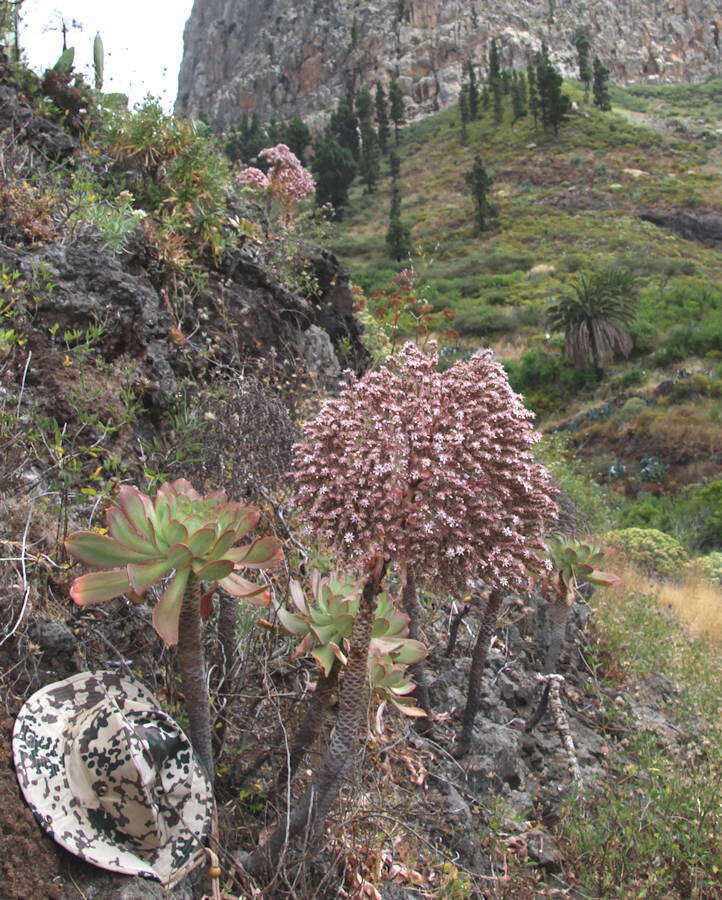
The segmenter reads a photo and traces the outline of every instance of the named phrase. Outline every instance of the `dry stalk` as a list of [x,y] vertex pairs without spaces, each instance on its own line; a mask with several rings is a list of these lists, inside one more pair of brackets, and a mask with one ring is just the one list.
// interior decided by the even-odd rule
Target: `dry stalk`
[[542,683],[549,685],[549,704],[552,711],[555,723],[570,764],[573,780],[578,783],[583,779],[568,721],[562,702],[560,692],[565,677],[554,673],[546,675],[537,675],[538,680]]

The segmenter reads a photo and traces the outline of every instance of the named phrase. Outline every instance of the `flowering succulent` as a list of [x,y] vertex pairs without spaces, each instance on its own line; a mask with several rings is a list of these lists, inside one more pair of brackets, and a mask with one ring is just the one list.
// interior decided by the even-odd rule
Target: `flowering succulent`
[[304,426],[304,441],[295,447],[294,470],[298,506],[303,510],[306,529],[320,537],[346,565],[359,565],[374,556],[404,564],[418,578],[434,582],[436,588],[456,585],[470,576],[509,590],[526,586],[530,572],[549,569],[549,562],[541,558],[543,524],[556,517],[552,483],[544,468],[533,459],[532,448],[538,437],[531,426],[532,415],[511,388],[503,370],[488,349],[442,372],[435,371],[438,359],[433,342],[428,353],[407,342],[395,364],[369,373],[326,403],[315,419]]
[[548,556],[553,566],[553,570],[547,576],[545,580],[547,586],[552,587],[559,599],[566,601],[567,605],[572,605],[576,588],[581,581],[597,585],[612,585],[619,581],[618,576],[598,569],[597,565],[604,561],[605,555],[602,549],[587,541],[578,541],[565,535],[558,535],[547,539]]
[[[336,659],[343,665],[347,664],[348,644],[354,620],[359,610],[363,582],[347,577],[335,575],[324,577],[314,570],[310,578],[312,602],[307,601],[302,586],[296,581],[290,582],[290,594],[296,612],[291,612],[279,604],[275,611],[281,626],[290,634],[302,638],[293,654],[293,659],[308,653],[317,661],[325,676],[329,676]],[[387,592],[378,596],[369,649],[369,679],[373,690],[388,699],[405,712],[413,709],[413,714],[419,714],[412,702],[400,698],[414,690],[414,684],[406,676],[406,667],[423,659],[426,655],[426,648],[421,642],[407,638],[408,616],[397,611]]]
[[241,171],[237,177],[238,183],[242,186],[250,187],[265,193],[270,202],[279,201],[283,207],[286,220],[290,219],[293,209],[302,199],[313,194],[315,190],[315,182],[310,172],[304,168],[294,153],[284,144],[279,144],[274,147],[263,150],[257,155],[269,165],[268,175],[256,167],[247,167]]
[[212,593],[218,585],[234,596],[262,605],[270,603],[270,594],[265,588],[244,578],[238,570],[271,568],[280,561],[281,543],[276,537],[260,537],[243,546],[233,546],[258,523],[260,511],[229,500],[222,490],[202,496],[184,478],[161,485],[154,500],[133,486],[120,487],[117,506],[110,506],[106,513],[108,535],[91,532],[74,532],[65,541],[68,554],[89,566],[103,570],[76,578],[71,588],[71,597],[81,606],[95,605],[126,593],[144,596],[150,586],[172,573],[166,589],[154,608],[152,624],[167,644],[177,644],[179,614],[185,590],[191,578],[212,583],[201,604],[201,613],[210,615]]

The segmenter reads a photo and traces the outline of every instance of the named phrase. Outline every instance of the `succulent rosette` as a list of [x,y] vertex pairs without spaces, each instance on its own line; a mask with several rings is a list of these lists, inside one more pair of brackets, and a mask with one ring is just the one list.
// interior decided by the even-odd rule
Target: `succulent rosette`
[[[354,620],[359,610],[363,582],[335,574],[324,578],[315,570],[310,576],[311,600],[307,599],[301,583],[291,580],[289,591],[294,610],[290,610],[278,604],[275,610],[279,622],[286,632],[301,639],[291,657],[297,658],[310,653],[328,678],[336,660],[343,666],[348,663],[348,646]],[[373,691],[407,714],[424,715],[406,695],[414,691],[414,683],[406,675],[406,667],[418,662],[426,656],[427,650],[423,643],[407,638],[409,617],[398,611],[387,592],[378,596],[369,652],[369,679]],[[271,623],[263,621],[267,627],[273,627]]]
[[548,557],[554,569],[545,578],[546,583],[552,587],[560,598],[565,600],[570,607],[574,599],[574,592],[579,583],[585,582],[597,585],[612,585],[619,582],[619,578],[615,574],[606,572],[596,567],[605,561],[605,552],[590,541],[580,541],[561,534],[547,539]]
[[178,621],[185,590],[191,577],[210,584],[201,603],[201,611],[206,618],[212,610],[211,596],[217,587],[257,605],[268,606],[270,594],[266,587],[249,580],[239,573],[245,570],[269,569],[277,565],[281,557],[281,542],[273,536],[263,536],[241,546],[235,546],[257,525],[260,511],[229,500],[223,490],[201,496],[185,478],[162,484],[153,500],[133,486],[121,486],[116,504],[106,511],[107,534],[84,531],[72,533],[64,544],[71,556],[88,566],[102,570],[78,577],[71,586],[71,596],[80,606],[93,606],[124,594],[144,597],[151,585],[171,576],[153,611],[153,626],[167,644],[178,642]]

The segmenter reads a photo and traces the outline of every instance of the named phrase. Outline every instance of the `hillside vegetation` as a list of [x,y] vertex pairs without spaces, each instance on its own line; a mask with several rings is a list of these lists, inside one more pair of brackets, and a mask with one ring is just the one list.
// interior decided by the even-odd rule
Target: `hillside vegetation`
[[[603,112],[584,102],[580,85],[566,82],[565,88],[578,105],[556,138],[534,128],[530,115],[513,124],[507,100],[502,124],[495,125],[490,107],[468,125],[465,141],[456,107],[404,128],[400,137],[402,218],[411,229],[412,255],[405,263],[390,259],[384,242],[390,198],[390,181],[382,178],[377,194],[355,187],[332,244],[368,297],[371,311],[383,302],[373,295],[386,290],[402,266],[414,267],[416,296],[438,309],[452,309],[458,339],[450,341],[440,334],[446,360],[465,356],[481,346],[492,346],[545,429],[562,429],[575,456],[588,462],[588,472],[616,492],[617,513],[622,524],[654,526],[681,539],[693,553],[718,549],[722,536],[704,517],[716,515],[722,468],[722,417],[719,410],[722,385],[722,262],[719,217],[722,195],[720,135],[722,81],[713,79],[705,84],[613,87],[614,112]],[[547,313],[554,300],[571,293],[580,278],[611,267],[632,273],[635,315],[628,328],[634,344],[628,361],[618,357],[598,383],[591,365],[576,367],[565,360],[563,335],[550,330]],[[465,179],[478,153],[493,178],[492,198],[501,213],[482,234],[475,233],[472,200]],[[688,221],[719,223],[698,241],[681,235]],[[698,497],[705,484],[709,503]]]
[[[404,130],[401,138],[403,215],[412,225],[417,283],[397,284],[399,307],[413,290],[429,301],[423,316],[442,340],[451,309],[460,335],[439,350],[401,341],[387,314],[375,319],[334,254],[308,241],[327,227],[306,200],[312,178],[284,145],[265,152],[267,171],[234,168],[209,128],[168,115],[151,99],[134,110],[84,83],[63,58],[41,78],[0,56],[0,715],[0,882],[8,899],[160,896],[162,889],[81,863],[42,832],[19,791],[10,741],[16,715],[35,690],[80,672],[111,669],[142,682],[189,735],[217,799],[217,830],[208,838],[219,862],[168,895],[178,897],[355,898],[427,897],[442,900],[550,896],[719,897],[721,885],[720,583],[722,579],[718,251],[640,220],[641,211],[713,208],[720,198],[711,140],[716,98],[705,92],[683,135],[670,131],[667,97],[629,91],[625,116],[581,110],[553,143],[524,123],[495,130],[487,117],[470,125],[466,144],[452,110]],[[640,288],[632,359],[599,372],[564,362],[560,335],[545,336],[549,300],[612,261],[630,269]],[[399,268],[385,257],[387,187],[373,197],[356,189],[334,240],[368,294],[389,287]],[[501,217],[483,237],[474,236],[464,176],[478,150],[493,171]],[[512,386],[522,389],[549,432],[541,443]],[[487,342],[505,359],[509,377],[492,353],[471,354]]]
[[[414,264],[430,303],[455,309],[463,346],[474,346],[479,338],[513,343],[517,353],[542,335],[546,304],[577,274],[614,263],[628,267],[641,279],[642,293],[636,330],[639,351],[661,348],[671,326],[688,323],[693,312],[719,313],[719,248],[698,245],[640,218],[657,209],[702,212],[722,204],[719,136],[712,127],[722,117],[720,80],[679,90],[675,87],[615,89],[614,99],[634,112],[604,113],[582,102],[582,92],[571,85],[567,90],[581,105],[555,138],[535,129],[529,116],[513,124],[507,108],[503,124],[495,126],[490,109],[468,125],[468,140],[462,141],[458,110],[452,108],[402,129],[400,144],[403,218],[411,228]],[[385,287],[399,268],[388,258],[384,243],[389,196],[387,183],[374,195],[356,187],[333,244],[367,293]],[[477,237],[474,231],[472,204],[464,178],[478,152],[494,178],[494,194],[501,216],[491,229]],[[683,119],[672,102],[681,104],[687,113]],[[706,290],[712,298],[699,299]]]

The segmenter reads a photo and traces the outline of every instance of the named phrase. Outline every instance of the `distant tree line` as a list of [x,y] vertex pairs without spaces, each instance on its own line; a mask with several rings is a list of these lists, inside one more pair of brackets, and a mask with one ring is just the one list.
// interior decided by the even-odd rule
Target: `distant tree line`
[[[505,107],[510,109],[512,125],[531,114],[535,129],[541,126],[545,131],[557,134],[571,111],[571,100],[564,92],[562,75],[552,62],[547,44],[543,42],[540,50],[524,71],[508,70],[503,67],[498,42],[494,37],[490,44],[487,65],[487,80],[483,87],[479,87],[478,65],[468,59],[462,65],[462,83],[458,102],[462,140],[468,139],[468,123],[478,118],[485,111],[492,109],[494,123],[500,125],[505,119]],[[586,29],[579,29],[574,36],[580,80],[584,87],[586,103],[591,89],[594,103],[601,110],[611,110],[609,91],[609,70],[597,56],[591,61],[591,43]]]

